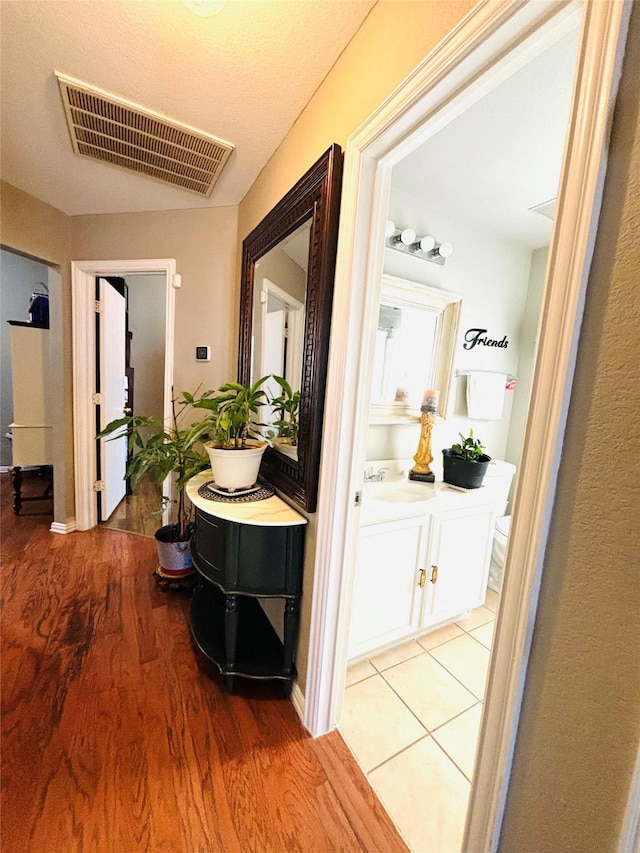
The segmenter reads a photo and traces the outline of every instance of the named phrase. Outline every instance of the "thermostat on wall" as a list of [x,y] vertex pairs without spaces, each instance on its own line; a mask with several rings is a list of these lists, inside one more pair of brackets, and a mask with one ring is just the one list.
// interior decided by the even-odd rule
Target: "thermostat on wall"
[[207,362],[211,360],[211,346],[196,346],[196,361],[200,361]]

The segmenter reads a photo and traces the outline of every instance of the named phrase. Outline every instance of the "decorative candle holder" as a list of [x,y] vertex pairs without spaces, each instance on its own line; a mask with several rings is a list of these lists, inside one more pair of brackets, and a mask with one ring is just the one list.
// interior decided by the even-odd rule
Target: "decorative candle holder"
[[435,482],[435,476],[430,467],[433,457],[431,451],[431,436],[434,425],[438,416],[437,412],[439,392],[434,390],[425,391],[423,402],[421,406],[421,432],[418,447],[414,457],[415,464],[409,472],[409,479],[424,482]]

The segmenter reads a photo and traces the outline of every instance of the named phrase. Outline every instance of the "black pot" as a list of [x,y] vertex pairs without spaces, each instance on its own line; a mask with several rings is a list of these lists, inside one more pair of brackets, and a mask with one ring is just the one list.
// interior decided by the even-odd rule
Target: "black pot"
[[443,449],[443,481],[452,485],[467,489],[475,489],[481,486],[491,458],[485,454],[478,457],[478,461],[469,461],[455,455],[451,449]]

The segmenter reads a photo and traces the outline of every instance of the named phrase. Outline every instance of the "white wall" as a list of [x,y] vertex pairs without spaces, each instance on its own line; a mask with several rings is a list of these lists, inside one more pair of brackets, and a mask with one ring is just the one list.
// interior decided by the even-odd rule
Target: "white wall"
[[[531,264],[531,250],[508,239],[497,236],[429,204],[392,189],[388,214],[398,228],[412,227],[419,235],[430,234],[439,242],[446,241],[453,243],[454,251],[443,267],[392,249],[385,249],[384,272],[461,295],[463,299],[453,370],[486,370],[518,375],[521,352],[520,342]],[[445,421],[437,423],[432,435],[433,469],[438,477],[441,473],[441,449],[458,439],[458,432],[467,433],[471,427],[493,458],[505,459],[509,442],[509,430],[514,392],[506,391],[502,420],[473,421],[468,418],[466,407],[466,377],[453,378],[450,410]],[[372,426],[369,430],[367,459],[411,458],[416,451],[419,438],[419,424],[391,426]],[[508,348],[477,346],[470,350],[463,349],[464,335],[469,328],[486,328],[488,338],[501,340],[506,334]],[[519,386],[520,395],[529,396],[522,381]]]
[[521,453],[532,384],[535,359],[537,348],[541,309],[548,256],[548,247],[535,250],[532,254],[531,269],[526,302],[519,335],[520,355],[518,365],[518,384],[513,396],[510,426],[507,447],[504,458],[517,465]]
[[163,419],[164,409],[165,323],[166,284],[164,275],[152,274],[149,275],[127,275],[126,280],[128,286],[129,328],[132,333],[131,348],[131,365],[134,369],[134,413]]
[[47,282],[48,270],[46,265],[6,250],[0,250],[0,466],[8,466],[12,465],[11,444],[6,437],[9,425],[13,420],[12,381],[9,328],[7,320],[29,321],[28,309],[31,295],[34,290],[44,291],[42,284]]

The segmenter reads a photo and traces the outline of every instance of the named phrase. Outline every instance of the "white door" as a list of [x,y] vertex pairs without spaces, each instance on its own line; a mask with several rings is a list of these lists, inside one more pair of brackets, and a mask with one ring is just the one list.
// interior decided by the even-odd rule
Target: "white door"
[[[112,420],[123,417],[126,398],[125,347],[126,333],[126,299],[106,279],[98,278],[101,307],[99,314],[99,338],[97,346],[99,369],[99,390],[101,394],[99,425],[101,430]],[[125,437],[117,440],[99,439],[99,477],[103,485],[100,494],[100,521],[106,521],[124,497],[126,489],[125,475],[127,454]]]

